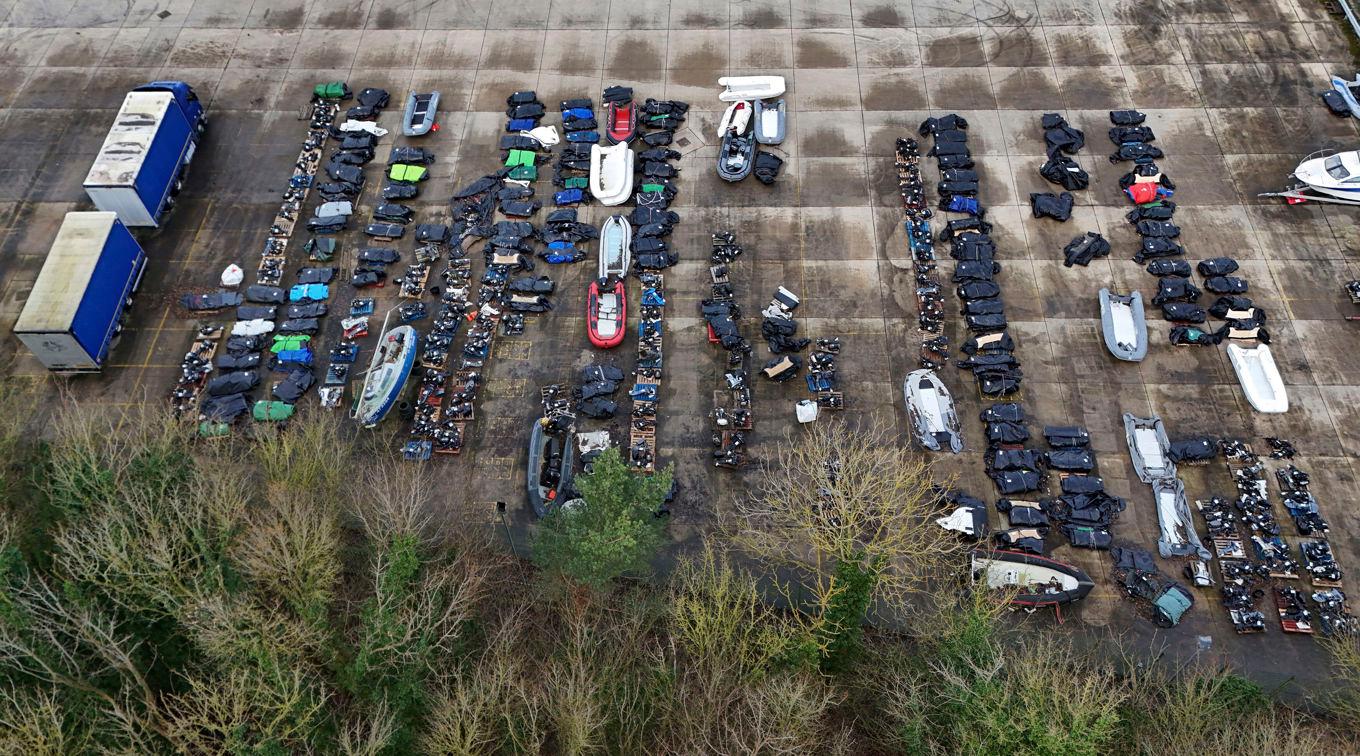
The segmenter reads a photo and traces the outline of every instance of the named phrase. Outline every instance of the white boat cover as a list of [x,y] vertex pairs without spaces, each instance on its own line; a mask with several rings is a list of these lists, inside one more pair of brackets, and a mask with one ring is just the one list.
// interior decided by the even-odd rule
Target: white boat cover
[[271,332],[275,329],[275,324],[272,320],[260,319],[254,319],[250,320],[238,321],[232,326],[231,335],[236,336],[253,336],[266,334]]
[[719,139],[726,135],[730,129],[735,128],[738,134],[745,133],[753,112],[751,102],[740,100],[731,103],[725,111],[720,121],[717,133]]
[[554,146],[560,143],[560,137],[555,126],[551,125],[540,126],[528,131],[521,131],[521,135],[527,136],[537,141],[544,146]]
[[795,406],[796,416],[798,421],[803,424],[810,423],[816,420],[818,416],[819,410],[818,406],[815,401],[805,399],[797,402]]
[[244,275],[243,269],[239,266],[233,263],[228,265],[223,271],[220,277],[220,285],[227,288],[233,288],[240,285],[243,281]]
[[740,77],[722,77],[718,79],[718,85],[725,87],[725,91],[719,95],[719,99],[724,102],[734,102],[740,100],[749,100],[778,97],[785,92],[785,79],[781,76],[744,76]]
[[1286,389],[1268,346],[1261,344],[1247,349],[1236,344],[1229,344],[1227,348],[1228,356],[1248,401],[1257,411],[1264,413],[1286,413],[1289,405]]
[[592,145],[589,184],[591,193],[603,206],[614,206],[624,203],[631,194],[634,176],[634,153],[626,142],[604,148],[598,144]]
[[351,201],[344,200],[323,203],[316,208],[315,212],[315,216],[319,218],[339,216],[348,216],[353,214],[353,206]]
[[378,137],[382,137],[389,133],[387,129],[379,127],[376,122],[356,120],[347,120],[338,127],[341,132],[366,132]]

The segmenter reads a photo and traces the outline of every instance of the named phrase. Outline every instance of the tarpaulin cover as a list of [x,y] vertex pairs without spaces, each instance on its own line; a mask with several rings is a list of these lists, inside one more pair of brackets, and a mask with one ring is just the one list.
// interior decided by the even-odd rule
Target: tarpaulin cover
[[1180,259],[1164,259],[1153,260],[1146,267],[1147,272],[1158,277],[1175,275],[1188,278],[1192,272],[1190,265],[1187,261]]
[[222,396],[244,392],[254,388],[260,383],[260,377],[256,371],[251,370],[226,373],[215,377],[208,382],[205,391],[209,396]]
[[1057,195],[1050,193],[1031,193],[1030,198],[1034,218],[1050,217],[1060,221],[1066,221],[1071,217],[1071,213],[1074,203],[1074,199],[1070,193],[1064,192]]

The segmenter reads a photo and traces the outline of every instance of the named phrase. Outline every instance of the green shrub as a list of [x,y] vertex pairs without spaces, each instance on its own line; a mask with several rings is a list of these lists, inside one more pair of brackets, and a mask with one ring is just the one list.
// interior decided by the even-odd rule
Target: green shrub
[[672,473],[669,469],[651,476],[635,474],[629,469],[616,448],[610,448],[593,461],[591,472],[575,480],[583,501],[570,507],[557,507],[543,519],[533,546],[534,559],[546,572],[599,591],[617,577],[645,572],[663,542],[665,523],[657,514],[671,485]]

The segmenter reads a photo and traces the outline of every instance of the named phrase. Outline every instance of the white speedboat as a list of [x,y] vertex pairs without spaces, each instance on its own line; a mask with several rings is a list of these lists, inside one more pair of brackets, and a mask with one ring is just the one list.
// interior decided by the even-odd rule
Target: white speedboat
[[591,146],[591,154],[589,183],[590,193],[604,206],[614,206],[624,203],[631,195],[634,177],[634,153],[626,142],[608,147],[603,147],[597,144]]
[[1213,556],[1202,544],[1195,529],[1193,520],[1187,505],[1183,482],[1177,476],[1153,481],[1151,485],[1159,523],[1158,551],[1162,557],[1194,557],[1205,561]]
[[919,441],[927,449],[934,451],[948,451],[956,454],[963,450],[963,441],[952,396],[937,375],[931,370],[922,369],[910,372],[904,381],[903,388],[908,413]]
[[1087,574],[1077,567],[1040,556],[1012,551],[973,551],[971,572],[974,584],[992,590],[1010,594],[1010,603],[1027,609],[1068,604],[1084,597],[1093,589],[1094,583]]
[[1161,419],[1155,416],[1144,418],[1125,412],[1122,417],[1126,433],[1126,440],[1137,476],[1143,483],[1151,483],[1156,480],[1175,476],[1175,466],[1169,455],[1169,442]]
[[1360,151],[1349,151],[1332,154],[1314,154],[1305,159],[1293,172],[1293,176],[1315,191],[1322,194],[1360,202]]
[[783,98],[773,101],[759,100],[755,101],[754,115],[755,121],[755,134],[757,142],[761,144],[774,145],[780,144],[784,140],[786,131],[786,104]]
[[628,272],[631,265],[631,225],[624,215],[614,215],[605,221],[600,230],[598,271],[597,279],[623,278]]
[[727,135],[729,131],[735,129],[736,133],[740,135],[746,132],[752,117],[753,109],[750,102],[744,101],[737,101],[730,104],[720,120],[716,136],[721,139]]
[[1228,344],[1227,353],[1248,402],[1258,411],[1264,413],[1286,413],[1289,406],[1286,390],[1269,348],[1263,344],[1245,348],[1236,344]]
[[402,325],[382,333],[366,374],[364,384],[351,415],[362,427],[369,428],[376,426],[388,413],[400,395],[413,366],[417,352],[418,334],[412,326]]
[[1148,346],[1148,340],[1143,302],[1140,292],[1134,291],[1127,295],[1112,294],[1106,287],[1099,290],[1103,337],[1108,350],[1119,360],[1138,362],[1145,358]]
[[752,100],[777,97],[785,93],[785,79],[781,76],[743,76],[739,77],[722,77],[718,79],[718,84],[726,89],[719,95],[719,99],[724,102],[734,102],[740,100]]

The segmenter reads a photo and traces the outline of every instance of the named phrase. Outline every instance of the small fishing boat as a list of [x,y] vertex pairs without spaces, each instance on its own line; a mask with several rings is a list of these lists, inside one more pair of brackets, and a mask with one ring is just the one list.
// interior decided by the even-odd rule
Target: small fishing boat
[[1103,337],[1108,350],[1117,358],[1125,361],[1138,362],[1145,358],[1148,347],[1148,340],[1143,301],[1140,292],[1134,291],[1127,295],[1112,294],[1106,287],[1099,290]]
[[1268,345],[1260,344],[1253,347],[1244,347],[1230,343],[1227,347],[1228,357],[1246,397],[1253,408],[1262,413],[1283,413],[1289,410],[1288,395]]
[[623,278],[628,272],[631,265],[631,225],[624,215],[614,215],[605,221],[600,230],[599,243],[598,279]]
[[785,79],[781,76],[742,76],[740,77],[722,77],[718,79],[718,84],[726,89],[718,96],[722,102],[732,102],[740,100],[751,100],[780,97],[785,91]]
[[587,305],[587,323],[589,339],[594,346],[604,349],[611,348],[621,343],[624,337],[626,321],[626,288],[622,278],[613,280],[612,287],[606,278],[591,282],[588,292]]
[[635,154],[625,142],[609,147],[602,147],[597,144],[591,146],[589,185],[590,192],[603,206],[614,206],[624,203],[630,197],[633,187]]
[[527,482],[527,495],[531,506],[538,517],[546,516],[562,491],[569,489],[573,474],[574,450],[571,427],[560,428],[554,419],[544,417],[534,422],[528,447]]
[[1005,550],[976,551],[971,554],[973,584],[990,590],[1012,593],[1010,603],[1029,609],[1051,606],[1062,606],[1081,599],[1090,593],[1094,586],[1092,579],[1082,570],[1074,566],[1041,556]]
[[1360,151],[1335,152],[1327,148],[1306,156],[1294,170],[1290,176],[1300,182],[1280,192],[1260,193],[1260,197],[1283,197],[1290,205],[1311,201],[1337,204],[1360,205]]
[[723,138],[717,162],[717,172],[721,179],[731,182],[740,181],[750,174],[753,168],[756,143],[752,135],[740,135],[734,130],[730,130]]
[[1176,473],[1174,464],[1169,455],[1169,442],[1161,419],[1155,416],[1146,418],[1136,416],[1131,413],[1124,413],[1122,417],[1126,433],[1126,440],[1137,476],[1143,483],[1151,483],[1159,479],[1173,477]]
[[606,127],[605,138],[611,144],[622,144],[631,142],[636,136],[637,118],[637,106],[631,100],[622,102],[605,102]]
[[782,143],[785,137],[786,129],[786,102],[781,98],[773,101],[756,100],[754,108],[755,134],[757,142],[761,144],[774,145]]
[[729,131],[735,130],[737,134],[745,134],[752,117],[753,110],[750,103],[745,101],[738,101],[730,104],[720,120],[717,135],[720,139],[727,135]]
[[386,415],[400,396],[414,364],[418,348],[418,334],[412,326],[404,325],[383,332],[365,376],[364,385],[350,415],[364,428],[375,427]]
[[1208,560],[1213,556],[1202,544],[1197,533],[1187,504],[1183,481],[1176,477],[1154,480],[1151,485],[1156,505],[1160,531],[1158,542],[1158,551],[1162,557],[1195,557],[1202,560]]
[[934,451],[948,451],[956,454],[963,450],[963,442],[958,419],[952,397],[943,383],[932,370],[921,369],[909,373],[904,381],[903,388],[908,414],[916,433],[918,441],[927,449]]
[[427,93],[419,93],[413,92],[409,95],[403,117],[402,126],[402,133],[407,136],[419,136],[427,134],[434,126],[440,94],[437,90]]

